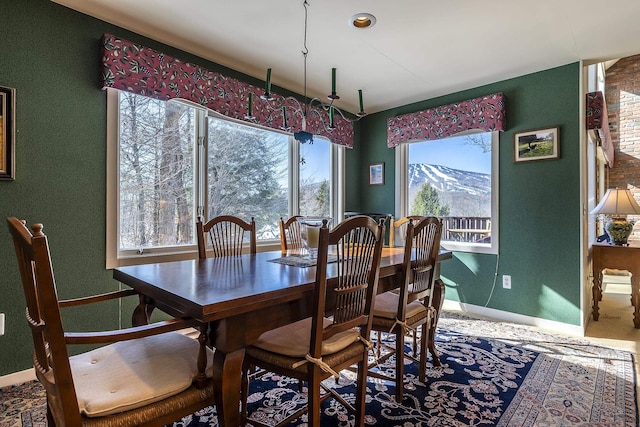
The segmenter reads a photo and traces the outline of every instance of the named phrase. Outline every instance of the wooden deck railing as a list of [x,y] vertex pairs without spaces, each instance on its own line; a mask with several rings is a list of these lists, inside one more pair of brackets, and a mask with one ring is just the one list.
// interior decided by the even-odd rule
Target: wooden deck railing
[[442,240],[448,241],[471,242],[478,242],[489,243],[491,236],[491,219],[488,217],[441,217],[443,227]]

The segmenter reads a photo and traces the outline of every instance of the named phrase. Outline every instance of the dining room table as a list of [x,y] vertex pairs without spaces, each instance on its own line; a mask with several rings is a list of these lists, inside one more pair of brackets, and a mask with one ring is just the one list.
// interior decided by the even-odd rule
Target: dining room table
[[[196,319],[206,326],[209,344],[214,348],[213,369],[214,399],[220,426],[239,426],[241,419],[239,409],[242,365],[246,347],[256,341],[261,334],[271,329],[302,319],[310,314],[316,267],[293,253],[284,255],[279,251],[236,256],[177,261],[120,267],[113,269],[113,279],[134,289],[141,295],[139,305],[134,312],[132,321],[135,326],[148,322],[152,309],[157,308],[175,317],[188,317]],[[395,278],[401,275],[404,249],[384,247],[379,272],[378,293],[393,289],[399,285]],[[439,262],[453,257],[450,251],[441,250],[436,267],[436,284],[432,299],[439,316],[444,298],[444,284],[439,277]],[[336,277],[336,263],[328,263],[327,278]],[[435,334],[436,320],[428,333]]]

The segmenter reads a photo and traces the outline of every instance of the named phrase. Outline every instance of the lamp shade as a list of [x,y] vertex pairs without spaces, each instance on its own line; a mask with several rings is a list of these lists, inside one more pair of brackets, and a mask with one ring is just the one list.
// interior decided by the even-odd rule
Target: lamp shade
[[636,215],[640,215],[640,207],[631,193],[629,189],[619,189],[608,189],[600,202],[591,212],[591,214],[618,215],[625,215],[629,214]]

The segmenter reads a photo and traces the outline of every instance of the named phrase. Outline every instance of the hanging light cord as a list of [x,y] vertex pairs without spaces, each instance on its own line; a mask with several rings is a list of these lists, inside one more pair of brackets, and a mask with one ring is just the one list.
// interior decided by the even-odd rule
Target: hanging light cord
[[307,58],[309,51],[307,44],[307,38],[308,16],[308,8],[309,4],[307,0],[304,0],[303,4],[305,12],[304,27],[304,37],[303,48],[302,52],[304,60],[304,83],[304,117],[306,118],[308,114],[308,109],[307,86]]

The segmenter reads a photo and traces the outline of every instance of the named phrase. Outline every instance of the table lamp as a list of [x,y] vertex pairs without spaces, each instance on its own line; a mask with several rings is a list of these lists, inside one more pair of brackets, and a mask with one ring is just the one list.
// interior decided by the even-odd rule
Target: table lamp
[[629,189],[608,189],[600,202],[591,212],[591,214],[598,214],[606,216],[605,229],[612,242],[616,245],[627,245],[627,240],[633,229],[634,222],[629,222],[620,215],[640,215],[640,208]]

